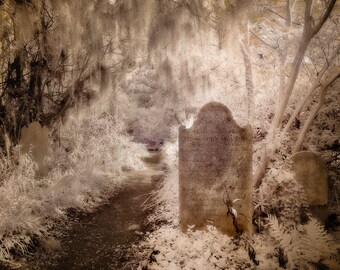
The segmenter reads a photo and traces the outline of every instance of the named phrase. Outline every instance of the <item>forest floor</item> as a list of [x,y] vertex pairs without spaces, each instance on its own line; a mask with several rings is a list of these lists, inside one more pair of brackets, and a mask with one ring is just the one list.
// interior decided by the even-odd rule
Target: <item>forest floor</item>
[[[206,230],[189,230],[187,234],[181,233],[178,226],[178,218],[159,220],[155,219],[158,210],[148,206],[155,205],[156,202],[152,199],[164,174],[162,159],[159,152],[151,152],[149,157],[143,159],[146,166],[145,170],[126,172],[126,184],[106,204],[99,207],[92,213],[83,213],[70,208],[68,215],[71,219],[67,227],[56,226],[64,230],[57,230],[55,239],[47,239],[31,258],[24,258],[23,266],[18,270],[41,270],[104,269],[117,269],[121,270],[134,269],[142,270],[173,269],[215,269],[284,269],[279,267],[279,258],[274,248],[275,244],[268,233],[254,234],[252,239],[242,238],[234,238],[221,234],[214,226],[208,226]],[[337,247],[340,240],[340,226],[332,232]],[[10,270],[6,268],[0,266],[0,270]],[[340,269],[335,267],[329,269]]]
[[22,269],[53,269],[57,270],[68,269],[129,269],[138,267],[139,260],[135,252],[137,245],[148,233],[148,228],[146,224],[147,217],[152,213],[152,209],[145,209],[145,204],[161,178],[163,174],[162,167],[160,161],[160,154],[156,152],[151,152],[149,158],[145,159],[146,170],[137,172],[127,172],[127,183],[125,187],[111,199],[107,204],[100,207],[93,213],[88,214],[76,213],[76,218],[71,222],[70,227],[61,237],[50,244],[51,250],[39,250],[31,260],[30,258]]

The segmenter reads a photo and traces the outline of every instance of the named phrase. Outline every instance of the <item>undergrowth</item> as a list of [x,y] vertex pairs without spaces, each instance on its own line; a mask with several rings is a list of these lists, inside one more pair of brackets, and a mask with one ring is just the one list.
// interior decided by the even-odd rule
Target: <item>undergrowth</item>
[[[320,222],[311,216],[303,189],[297,182],[291,167],[285,160],[289,152],[289,148],[280,147],[280,155],[272,163],[260,188],[254,191],[253,196],[254,209],[253,224],[253,235],[251,239],[245,241],[238,237],[230,237],[221,234],[214,228],[208,226],[207,230],[181,233],[179,228],[178,161],[178,139],[174,131],[173,139],[165,144],[162,149],[165,163],[168,169],[163,182],[154,198],[154,204],[158,205],[155,214],[150,218],[150,222],[157,222],[163,225],[149,235],[142,246],[150,253],[144,254],[145,261],[140,264],[140,269],[261,269],[265,270],[274,269],[334,269],[338,269],[339,261],[339,246]],[[280,143],[286,144],[284,135]]]
[[336,269],[340,262],[337,257],[337,250],[339,247],[334,240],[325,230],[318,220],[312,217],[308,223],[304,225],[299,224],[293,227],[287,227],[279,223],[278,219],[274,216],[269,216],[269,227],[270,225],[269,233],[275,240],[283,251],[283,255],[285,262],[283,266],[289,269],[309,269],[318,265],[332,269]]
[[37,166],[29,154],[20,154],[20,146],[15,148],[11,159],[0,154],[0,262],[5,262],[14,267],[18,265],[18,258],[23,255],[28,255],[34,251],[37,246],[52,235],[52,228],[56,221],[66,221],[68,209],[72,208],[84,211],[91,211],[110,196],[124,184],[123,169],[140,169],[144,166],[140,158],[147,155],[146,147],[132,141],[132,138],[124,133],[124,126],[116,119],[110,105],[110,97],[104,95],[88,108],[75,111],[50,134],[53,139],[50,144],[49,155],[45,160],[45,164],[49,171],[47,176],[43,178],[36,178],[35,173]]

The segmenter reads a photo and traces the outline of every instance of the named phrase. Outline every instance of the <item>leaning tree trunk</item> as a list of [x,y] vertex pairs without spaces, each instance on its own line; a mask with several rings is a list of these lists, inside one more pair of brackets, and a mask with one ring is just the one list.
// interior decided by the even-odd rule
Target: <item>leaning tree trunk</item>
[[319,111],[323,104],[328,90],[331,85],[340,77],[340,74],[337,70],[335,73],[320,90],[320,97],[319,101],[315,106],[311,112],[302,130],[299,135],[298,139],[294,147],[293,153],[300,151],[303,142],[307,132],[309,129],[315,117]]
[[267,166],[272,157],[275,152],[275,149],[273,149],[273,144],[275,140],[275,130],[281,127],[282,118],[286,109],[287,109],[288,103],[294,88],[297,78],[299,74],[301,64],[309,44],[312,39],[319,31],[324,23],[325,23],[334,7],[336,0],[331,0],[328,5],[326,9],[319,22],[314,27],[314,20],[311,14],[312,8],[313,0],[305,0],[306,5],[305,9],[304,20],[304,27],[302,37],[296,54],[294,58],[293,64],[290,72],[289,79],[282,96],[283,98],[279,100],[279,103],[276,110],[272,124],[272,127],[267,138],[267,144],[262,154],[261,159],[261,163],[256,172],[254,178],[255,188],[258,188],[261,184],[266,172]]
[[319,74],[314,83],[309,89],[307,95],[301,101],[295,109],[285,127],[283,131],[283,132],[287,132],[290,127],[297,116],[300,112],[303,107],[306,103],[309,98],[318,88],[322,86],[321,84],[321,80],[323,76],[329,67],[332,61],[339,52],[340,50],[340,44],[334,51],[331,56],[326,62],[326,64],[319,73]]

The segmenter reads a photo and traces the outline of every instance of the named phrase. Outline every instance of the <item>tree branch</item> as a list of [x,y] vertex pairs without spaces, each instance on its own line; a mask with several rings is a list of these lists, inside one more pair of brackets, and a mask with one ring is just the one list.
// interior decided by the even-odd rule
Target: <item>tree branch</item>
[[302,130],[294,147],[293,154],[299,151],[300,151],[302,144],[309,129],[315,117],[319,111],[323,104],[329,87],[331,85],[339,78],[340,78],[340,72],[336,71],[333,75],[320,90],[320,97],[319,101],[313,109],[308,118]]
[[336,2],[336,0],[331,0],[326,9],[318,24],[314,27],[312,36],[315,36],[321,28],[328,18],[334,7]]
[[[290,7],[289,11],[289,15],[290,17],[288,17],[286,18],[273,10],[267,7],[265,7],[266,10],[274,14],[275,15],[276,15],[280,18],[286,21],[286,25],[288,20],[289,20],[289,24],[292,24],[301,26],[302,25],[298,22],[295,22],[291,20],[291,9]],[[288,2],[291,0],[287,0]],[[287,4],[286,2],[286,6],[287,8]],[[286,12],[286,16],[288,15]],[[287,13],[287,10],[286,11]]]
[[286,24],[289,28],[291,25],[291,15],[290,4],[290,0],[286,0],[286,9],[285,7],[286,15]]
[[[313,19],[311,15],[312,0],[305,0],[306,4],[305,11],[304,24],[304,28],[300,44],[297,52],[294,58],[293,65],[290,74],[289,78],[290,78],[282,101],[280,101],[280,105],[278,109],[275,114],[273,122],[273,129],[280,127],[282,118],[285,110],[287,106],[293,90],[299,73],[300,67],[306,51],[311,40],[317,32],[312,27],[312,23]],[[331,2],[327,9],[330,11],[323,13],[329,15],[334,5],[331,4],[336,0],[331,0]]]
[[290,118],[283,131],[286,132],[287,132],[296,117],[306,103],[309,98],[312,94],[317,89],[322,85],[320,81],[324,74],[327,70],[330,65],[331,62],[339,52],[340,50],[340,43],[336,49],[335,49],[333,53],[329,59],[327,59],[326,63],[322,70],[320,71],[318,76],[316,80],[312,86],[310,88],[307,94],[304,98],[295,109],[293,113],[290,117]]
[[278,46],[276,46],[272,45],[265,41],[255,33],[253,31],[249,31],[250,33],[265,45],[275,50],[278,49]]
[[306,51],[311,40],[320,29],[330,14],[335,4],[335,0],[331,0],[322,18],[316,27],[312,27],[313,18],[311,14],[313,0],[305,0],[306,7],[305,8],[304,22],[304,26],[301,40],[297,51],[295,55],[290,73],[289,80],[285,88],[285,92],[282,94],[282,98],[279,99],[272,124],[267,144],[263,152],[260,165],[258,169],[255,174],[255,187],[259,187],[265,174],[268,162],[269,162],[274,152],[270,147],[270,146],[275,139],[275,130],[281,126],[283,116],[286,109],[291,96],[293,90],[295,86],[298,75],[299,75],[300,67]]

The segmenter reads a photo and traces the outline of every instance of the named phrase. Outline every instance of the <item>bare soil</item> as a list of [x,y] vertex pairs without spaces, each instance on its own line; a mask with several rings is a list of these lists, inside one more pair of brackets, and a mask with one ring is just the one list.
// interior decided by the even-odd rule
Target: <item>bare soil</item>
[[147,217],[152,213],[151,209],[145,210],[143,206],[161,178],[163,174],[160,161],[160,156],[158,152],[150,152],[150,156],[144,160],[147,170],[136,172],[127,172],[128,181],[127,185],[106,204],[97,209],[94,213],[79,215],[72,223],[70,230],[58,240],[56,246],[61,246],[53,250],[43,252],[41,251],[28,262],[25,269],[47,269],[51,270],[94,269],[136,269],[138,265],[138,257],[135,253],[138,244],[148,232],[148,227],[146,223]]

